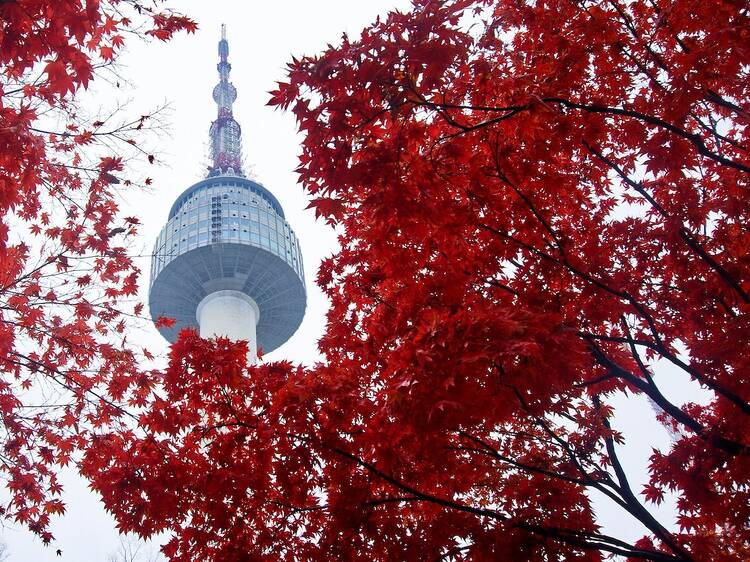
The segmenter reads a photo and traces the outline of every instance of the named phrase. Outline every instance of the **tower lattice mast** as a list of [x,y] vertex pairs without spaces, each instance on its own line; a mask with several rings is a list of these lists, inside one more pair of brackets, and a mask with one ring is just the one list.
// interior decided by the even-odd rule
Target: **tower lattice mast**
[[237,90],[229,80],[231,65],[228,61],[229,50],[226,35],[226,26],[222,23],[221,32],[221,38],[218,44],[218,51],[220,59],[217,68],[219,75],[219,82],[213,90],[213,98],[218,107],[217,119],[211,123],[210,132],[211,157],[212,163],[208,175],[229,174],[243,176],[241,157],[241,128],[238,122],[233,117],[232,105],[237,97]]

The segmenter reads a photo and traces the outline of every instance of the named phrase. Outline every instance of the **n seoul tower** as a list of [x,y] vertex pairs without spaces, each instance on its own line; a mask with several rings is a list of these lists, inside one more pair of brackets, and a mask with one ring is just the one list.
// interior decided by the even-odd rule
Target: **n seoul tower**
[[173,328],[158,328],[167,341],[174,342],[180,329],[196,326],[203,338],[221,336],[236,340],[247,340],[251,362],[257,358],[257,348],[270,352],[283,344],[299,327],[305,312],[306,300],[302,257],[298,241],[290,225],[285,221],[283,209],[272,193],[259,183],[246,178],[242,169],[240,124],[233,118],[232,105],[238,95],[236,89],[229,81],[228,43],[222,24],[218,63],[219,81],[212,93],[218,108],[218,116],[210,126],[210,146],[212,163],[206,178],[186,189],[172,205],[167,222],[156,241],[152,259],[149,304],[152,320],[167,316],[176,320]]

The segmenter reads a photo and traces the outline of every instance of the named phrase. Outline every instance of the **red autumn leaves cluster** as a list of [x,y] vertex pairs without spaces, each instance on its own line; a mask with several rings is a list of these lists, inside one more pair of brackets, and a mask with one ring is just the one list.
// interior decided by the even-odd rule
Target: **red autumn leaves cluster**
[[[174,348],[164,380],[141,417],[141,432],[112,431],[93,444],[82,466],[125,530],[176,533],[166,549],[171,560],[601,560],[609,556],[652,561],[744,560],[749,558],[750,311],[748,110],[748,15],[741,2],[514,2],[502,0],[417,1],[408,13],[394,13],[316,57],[296,58],[269,103],[293,111],[304,136],[299,172],[317,213],[340,228],[341,250],[321,265],[317,281],[332,301],[321,345],[326,361],[305,372],[283,364],[244,369],[242,344],[203,341],[188,332]],[[649,399],[675,443],[653,452],[645,488],[622,460],[623,436],[612,427],[613,400],[625,392]],[[593,492],[643,529],[640,540],[612,536],[600,527],[589,498]],[[672,402],[670,388],[703,389],[702,404]],[[661,519],[653,509],[667,494],[677,500],[677,522]]]
[[152,384],[138,375],[137,357],[124,336],[124,320],[133,309],[127,301],[136,293],[138,271],[128,256],[122,239],[134,234],[138,220],[119,218],[113,187],[124,174],[121,155],[108,152],[115,144],[103,145],[95,140],[127,137],[137,129],[138,119],[112,132],[103,121],[88,122],[77,115],[75,93],[88,86],[98,65],[106,64],[123,43],[123,35],[135,31],[167,38],[178,29],[194,29],[191,20],[124,1],[11,0],[0,3],[0,261],[0,416],[5,431],[1,444],[0,472],[8,492],[2,515],[29,528],[48,543],[52,538],[48,528],[50,516],[64,512],[57,470],[73,461],[75,452],[86,444],[85,428],[105,424],[114,415],[121,415],[120,401],[126,388],[142,394]]

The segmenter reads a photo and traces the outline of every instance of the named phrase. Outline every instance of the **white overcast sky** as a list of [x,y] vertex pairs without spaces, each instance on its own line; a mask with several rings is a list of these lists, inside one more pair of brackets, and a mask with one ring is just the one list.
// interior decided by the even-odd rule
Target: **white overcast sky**
[[[294,337],[267,358],[312,364],[317,358],[316,340],[322,334],[326,302],[314,283],[318,262],[336,249],[335,236],[329,227],[315,221],[293,170],[298,166],[299,139],[292,114],[284,114],[265,105],[276,80],[283,79],[285,65],[292,55],[313,54],[338,41],[343,31],[357,37],[360,29],[394,7],[407,8],[408,0],[320,0],[313,2],[298,0],[277,0],[270,2],[215,0],[188,0],[171,4],[197,20],[200,29],[193,35],[179,35],[169,43],[131,44],[121,57],[122,75],[131,81],[113,92],[103,88],[85,97],[90,110],[99,105],[110,108],[115,98],[132,99],[132,111],[137,115],[166,101],[171,104],[170,135],[162,135],[154,145],[162,167],[145,167],[155,181],[151,193],[127,193],[124,207],[143,221],[138,251],[148,255],[172,204],[180,193],[205,175],[208,128],[217,111],[210,94],[217,80],[217,45],[221,23],[227,23],[232,81],[239,91],[233,112],[243,129],[243,153],[255,177],[276,195],[302,244],[308,293],[308,307],[304,322]],[[104,562],[117,547],[118,538],[112,518],[104,512],[95,495],[87,490],[86,483],[70,472],[65,477],[68,513],[53,524],[56,543],[49,549],[19,527],[6,523],[2,533],[10,553],[9,562]],[[615,425],[631,439],[624,461],[643,483],[650,445],[664,446],[669,442],[666,433],[653,422],[653,413],[645,402],[630,400],[618,413]],[[641,530],[599,501],[596,507],[608,531],[629,538],[640,536]],[[138,336],[155,351],[166,352],[166,344],[151,325],[145,325]],[[149,259],[142,258],[141,300],[146,303]],[[659,512],[664,524],[673,524],[673,508],[668,501]],[[64,552],[60,559],[54,555],[58,547]]]

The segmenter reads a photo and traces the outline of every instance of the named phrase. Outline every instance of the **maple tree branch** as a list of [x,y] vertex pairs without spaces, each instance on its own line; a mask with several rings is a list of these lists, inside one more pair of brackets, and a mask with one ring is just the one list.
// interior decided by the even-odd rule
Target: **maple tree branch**
[[[732,277],[727,270],[720,265],[705,249],[697,240],[694,234],[691,233],[682,225],[678,231],[681,239],[712,269],[740,296],[745,303],[750,303],[750,296],[742,287],[739,282]],[[670,217],[669,213],[650,195],[641,182],[635,181],[626,174],[623,169],[584,140],[583,144],[588,151],[616,172],[624,182],[645,198],[659,214],[666,218]]]
[[732,455],[750,455],[750,447],[742,443],[713,434],[703,425],[666,399],[654,383],[637,377],[610,359],[596,343],[593,339],[587,338],[590,350],[601,365],[607,368],[616,376],[625,380],[640,390],[648,396],[664,411],[681,424],[689,429],[706,442]]
[[633,110],[596,104],[587,104],[574,102],[564,98],[550,97],[541,99],[546,103],[556,103],[569,108],[582,110],[591,113],[600,113],[604,114],[631,117],[643,122],[662,128],[690,142],[697,148],[699,153],[726,166],[750,174],[750,167],[727,158],[708,149],[704,142],[698,134],[688,132],[662,119]]
[[[101,402],[126,415],[137,421],[138,417],[117,404],[109,400],[90,388],[85,388],[81,382],[74,380],[67,374],[61,371],[21,353],[17,352],[11,352],[11,354],[24,360],[28,363],[17,361],[7,358],[5,360],[13,364],[32,370],[35,369],[29,365],[35,366],[37,371],[41,371],[52,378],[59,385],[74,393],[77,397],[80,393],[92,395]],[[61,376],[65,382],[61,382],[54,377],[54,374]]]
[[[725,157],[709,149],[699,134],[689,132],[669,122],[657,117],[639,112],[634,110],[597,104],[586,104],[559,97],[543,97],[538,100],[543,104],[557,104],[570,109],[574,109],[592,113],[630,117],[642,122],[664,129],[675,135],[688,141],[695,146],[700,154],[723,165],[750,174],[750,167]],[[497,123],[510,118],[522,112],[531,110],[535,104],[528,104],[515,107],[505,115],[479,122],[470,126],[464,126],[453,123],[453,125],[461,129],[459,132],[445,137],[447,139],[460,135],[491,126]],[[432,102],[413,101],[411,102],[416,106],[422,105],[439,107],[443,104]],[[470,109],[481,111],[488,111],[488,108],[469,106]],[[504,108],[498,107],[496,111],[503,111]]]
[[[608,455],[615,473],[623,499],[627,502],[629,511],[651,531],[681,559],[689,562],[693,560],[692,555],[681,545],[677,542],[672,534],[656,520],[653,516],[640,502],[631,489],[627,476],[621,464],[615,448],[611,425],[607,417],[600,412],[600,418],[607,431],[603,437]],[[595,394],[592,398],[593,403],[598,412],[602,409],[599,396]]]
[[488,456],[506,463],[514,467],[519,468],[528,472],[539,474],[555,479],[584,486],[589,485],[586,481],[559,473],[540,467],[521,462],[501,454],[495,449],[477,437],[462,431],[459,434],[476,443],[480,444],[481,448],[465,446],[446,446],[448,450],[462,451],[471,452]]
[[[617,43],[618,50],[627,57],[637,68],[646,77],[662,92],[668,93],[669,91],[666,85],[662,84],[657,75],[650,70],[632,53],[622,43]],[[709,115],[711,125],[707,125],[692,109],[688,114],[695,120],[702,129],[708,132],[713,136],[718,149],[720,146],[720,141],[723,141],[741,150],[745,151],[747,149],[732,139],[718,132],[713,118]],[[688,53],[689,50],[680,39],[676,33],[672,34],[679,45]]]
[[[524,398],[516,386],[510,385],[510,387],[522,408],[534,422],[538,426],[565,452],[570,461],[578,472],[591,483],[591,485],[617,503],[625,508],[627,507],[622,500],[612,495],[602,486],[606,484],[610,486],[613,490],[618,491],[614,481],[604,482],[594,479],[585,468],[582,461],[569,443],[556,432],[543,417],[535,415]],[[591,459],[587,459],[588,463],[601,473],[608,476],[607,472],[596,463],[591,461]]]
[[662,58],[649,44],[645,43],[636,29],[631,16],[626,13],[616,0],[608,0],[608,2],[615,10],[618,13],[626,28],[637,42],[642,46],[651,57],[658,67],[668,73],[670,70]]
[[718,150],[721,151],[721,143],[724,142],[732,146],[737,149],[747,152],[747,148],[733,139],[723,134],[718,131],[718,122],[712,114],[708,113],[709,124],[707,124],[697,115],[692,111],[690,115],[699,125],[703,129],[712,135],[715,143]]
[[653,338],[657,345],[664,346],[664,341],[656,325],[656,321],[648,310],[644,306],[628,293],[625,292],[627,299],[638,313],[646,322]]
[[277,500],[269,500],[268,503],[272,505],[276,505],[287,509],[293,512],[292,514],[303,512],[307,512],[320,511],[328,509],[328,505],[306,506],[297,506],[284,502]]
[[486,284],[503,290],[517,297],[520,295],[518,291],[507,285],[502,283],[496,279],[487,279],[485,282]]
[[365,501],[363,505],[371,506],[375,507],[391,503],[398,503],[412,501],[420,501],[420,498],[412,495],[412,496],[389,497],[383,498],[379,498],[372,500]]
[[[547,253],[483,223],[479,223],[480,226],[505,239],[513,242],[544,259],[565,267],[573,273],[600,288],[630,303],[647,322],[655,339],[655,343],[647,342],[642,343],[656,350],[672,362],[688,371],[697,379],[736,404],[744,412],[750,411],[750,406],[735,394],[719,384],[709,380],[703,375],[682,362],[675,356],[669,352],[660,336],[653,318],[645,308],[631,295],[625,291],[619,291],[610,287],[604,283],[573,266],[563,257],[562,261]],[[725,445],[736,454],[747,449],[747,447],[729,440]],[[672,407],[672,411],[684,415],[684,412],[670,403],[656,390],[661,400],[667,403]],[[636,385],[641,384],[641,380],[624,370],[633,380],[639,381]],[[585,337],[591,337],[584,332],[579,332]],[[657,389],[652,381],[650,388]],[[658,403],[660,401],[653,398]]]
[[630,328],[624,315],[622,315],[620,319],[623,330],[626,335],[625,339],[628,344],[630,351],[636,362],[642,375],[650,384],[655,386],[652,375],[651,373],[643,362],[637,349],[636,344],[632,337]]
[[660,10],[653,0],[648,0],[648,2],[655,11],[660,14],[659,22],[670,30],[672,36],[683,52],[689,54],[691,50],[680,37],[678,32],[675,31],[673,27],[669,24],[667,16],[664,12]]
[[493,152],[493,157],[495,169],[499,179],[511,188],[516,194],[525,204],[547,232],[555,243],[560,253],[564,256],[565,250],[560,240],[550,224],[539,211],[529,197],[513,182],[508,177],[502,170],[500,166],[499,156],[497,152],[498,145]]
[[[680,560],[691,561],[693,557],[674,541],[674,537],[665,529],[637,499],[631,489],[626,475],[617,456],[612,437],[608,435],[604,437],[607,452],[616,474],[619,485],[615,488],[621,496],[616,496],[598,482],[591,478],[580,463],[575,458],[575,454],[569,448],[568,444],[541,420],[532,415],[528,406],[518,390],[514,388],[514,392],[522,406],[546,432],[558,441],[569,452],[576,467],[588,480],[591,485],[621,506],[642,523],[658,537],[678,555]],[[487,449],[496,453],[497,458],[523,469],[542,473],[552,477],[567,479],[562,475],[558,475],[540,468],[527,466],[502,456],[480,439],[461,433],[481,444]],[[608,431],[612,431],[607,419],[602,416],[603,422]],[[595,406],[599,409],[600,403],[596,394],[593,398]],[[567,481],[587,485],[573,478]]]
[[[651,375],[643,363],[635,346],[642,346],[651,349],[678,367],[686,372],[700,383],[738,406],[743,413],[750,414],[750,405],[739,396],[719,383],[710,379],[706,376],[680,359],[663,345],[646,340],[633,338],[626,323],[622,320],[627,335],[626,337],[597,334],[579,330],[576,334],[585,339],[592,339],[617,343],[624,343],[629,345],[631,353],[638,363],[639,368],[646,378],[651,379]],[[606,381],[606,377],[601,377],[593,382],[601,382],[601,378]]]
[[741,116],[746,117],[750,116],[750,112],[723,97],[711,89],[706,89],[706,98],[710,101],[718,105],[734,112]]
[[630,558],[635,558],[660,562],[673,562],[681,560],[675,556],[657,551],[640,549],[626,542],[607,535],[591,533],[555,527],[518,523],[514,526],[530,531],[545,537],[559,540],[566,543],[587,549],[602,550]]
[[397,488],[410,494],[414,499],[431,502],[446,507],[484,517],[488,517],[500,521],[506,521],[506,517],[494,511],[481,508],[477,508],[419,491],[411,486],[388,474],[380,470],[373,464],[337,446],[326,443],[322,440],[318,440],[292,433],[286,434],[295,439],[305,442],[311,442],[316,443],[325,449],[349,460]]
[[666,91],[666,86],[661,83],[657,75],[648,68],[645,63],[638,59],[639,58],[623,45],[620,41],[616,45],[619,52],[623,54],[638,70],[641,73],[649,79],[659,90]]
[[0,288],[0,293],[6,292],[11,288],[32,277],[46,267],[64,256],[64,252],[58,254],[49,256],[36,267],[15,278],[11,282]]
[[586,487],[593,487],[613,501],[622,507],[627,509],[625,502],[610,489],[602,485],[602,483],[594,478],[578,463],[574,466],[584,478],[576,478],[557,472],[540,467],[521,462],[501,454],[499,451],[481,439],[464,431],[459,431],[460,435],[480,445],[482,449],[470,447],[448,447],[452,449],[468,451],[486,455],[526,471],[543,475],[547,477],[564,481]]
[[349,460],[399,489],[408,493],[413,498],[409,501],[424,501],[482,517],[488,517],[507,524],[512,527],[566,543],[588,549],[603,550],[616,554],[658,562],[673,562],[681,559],[655,551],[640,549],[622,540],[602,534],[583,531],[544,526],[517,521],[510,521],[508,517],[494,511],[475,507],[420,491],[392,476],[380,470],[376,466],[353,454],[336,446],[307,437],[289,433],[288,436],[306,442],[315,442],[322,447]]
[[[441,140],[446,140],[465,133],[497,123],[512,117],[527,108],[523,105],[503,107],[475,106],[458,104],[432,102],[426,99],[423,94],[418,91],[412,80],[409,83],[409,91],[415,95],[417,99],[407,99],[406,103],[410,103],[417,107],[423,106],[434,110],[448,123],[456,128],[461,129],[461,132],[455,135],[448,135]],[[474,110],[489,112],[500,112],[505,114],[486,122],[473,125],[464,125],[459,123],[445,110],[449,109]]]
[[[604,290],[630,303],[647,322],[655,339],[655,343],[639,340],[638,343],[648,346],[661,354],[671,362],[687,371],[703,384],[725,397],[740,408],[745,413],[750,413],[750,404],[748,404],[737,395],[718,383],[710,380],[699,372],[687,365],[669,352],[660,336],[653,318],[639,302],[627,292],[613,289],[601,281],[574,267],[563,257],[563,261],[553,256],[483,223],[478,223],[479,226],[505,239],[513,242],[544,259],[565,267],[578,276]],[[579,332],[585,337],[591,337],[591,335],[584,332]],[[746,446],[740,445],[740,450],[745,450]],[[736,451],[736,447],[731,447]]]
[[607,372],[607,373],[594,379],[587,380],[581,383],[576,383],[575,386],[583,388],[601,383],[611,379],[616,378],[611,372]]
[[469,126],[458,126],[461,130],[456,133],[444,136],[441,140],[445,141],[456,137],[468,133],[491,126],[511,118],[522,112],[523,110],[529,108],[519,108],[519,109],[510,111],[503,115]]
[[622,336],[614,336],[607,334],[599,334],[581,330],[575,333],[582,338],[591,338],[597,340],[613,343],[629,343],[631,342],[637,345],[647,346],[651,343],[646,340],[632,339]]
[[564,255],[562,260],[551,255],[529,244],[522,241],[507,233],[505,233],[486,224],[481,222],[476,225],[506,240],[510,241],[527,250],[533,254],[564,268],[568,270],[576,276],[590,283],[604,291],[611,294],[632,304],[637,310],[641,311],[645,310],[641,306],[630,294],[625,291],[614,289],[602,281],[594,277],[572,265]]
[[648,374],[648,378],[653,382],[634,345],[641,345],[655,351],[668,360],[673,364],[688,373],[700,383],[728,400],[737,406],[745,414],[750,415],[750,405],[739,396],[719,383],[710,379],[706,376],[680,359],[676,355],[672,353],[662,344],[655,344],[648,341],[634,340],[631,335],[629,328],[623,317],[622,322],[627,336],[624,341],[630,346],[631,352],[643,373]]

